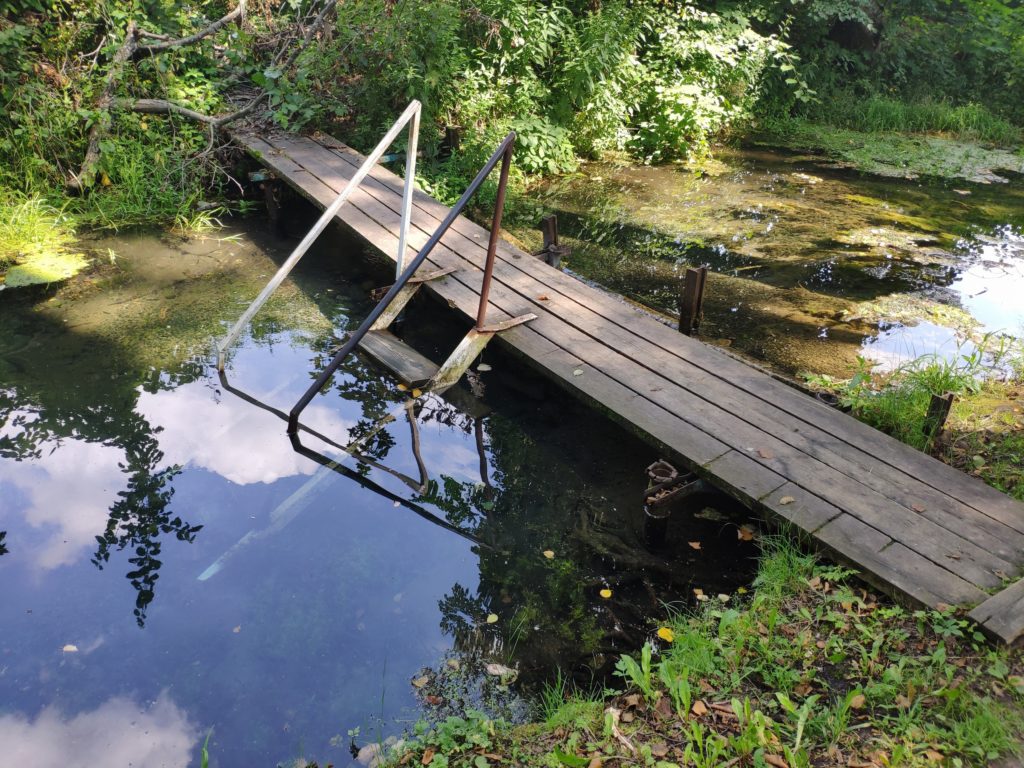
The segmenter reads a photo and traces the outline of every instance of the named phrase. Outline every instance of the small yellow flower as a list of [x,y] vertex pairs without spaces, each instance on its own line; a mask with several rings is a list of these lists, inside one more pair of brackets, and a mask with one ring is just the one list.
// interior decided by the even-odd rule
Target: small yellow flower
[[674,633],[672,629],[668,627],[662,627],[657,630],[657,636],[661,639],[665,641],[670,643],[674,641]]

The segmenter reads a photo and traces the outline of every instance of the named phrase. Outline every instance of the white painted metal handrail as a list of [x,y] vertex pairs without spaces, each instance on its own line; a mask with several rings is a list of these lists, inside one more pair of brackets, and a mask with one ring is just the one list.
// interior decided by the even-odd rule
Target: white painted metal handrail
[[402,211],[397,257],[396,275],[402,275],[405,261],[407,238],[411,215],[421,108],[420,101],[413,100],[366,159],[332,204],[328,207],[261,292],[217,346],[217,369],[224,370],[226,352],[259,310],[283,281],[359,185],[366,177],[405,127],[409,125]]

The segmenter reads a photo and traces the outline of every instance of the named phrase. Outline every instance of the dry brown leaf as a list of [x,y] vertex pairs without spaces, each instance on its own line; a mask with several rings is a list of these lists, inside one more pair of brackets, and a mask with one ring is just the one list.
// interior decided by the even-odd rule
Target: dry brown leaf
[[667,757],[669,750],[667,744],[659,742],[650,745],[651,754],[655,757],[660,758]]
[[707,707],[703,700],[699,699],[693,703],[691,709],[691,713],[698,717],[702,716],[708,712]]
[[539,301],[549,301],[549,297],[545,294],[542,294],[537,297],[538,302]]
[[421,764],[425,766],[429,765],[432,761],[436,753],[436,749],[432,746],[428,746],[424,751],[423,755],[421,759]]
[[662,718],[667,719],[671,718],[673,715],[673,711],[672,706],[668,698],[662,695],[657,701],[654,709]]
[[411,681],[413,686],[417,688],[422,688],[426,686],[429,682],[429,676],[421,676]]
[[429,694],[423,697],[426,703],[432,706],[440,706],[444,701],[442,697],[434,695]]
[[924,506],[918,503],[914,503],[912,506],[913,511],[918,513],[922,513],[927,510]]
[[636,750],[633,744],[622,733],[618,726],[622,712],[614,707],[609,707],[605,710],[605,714],[610,725],[611,734],[632,754],[636,754]]
[[624,712],[621,716],[621,722],[626,723],[632,722],[635,718],[634,714],[630,712]]
[[697,541],[692,541],[688,542],[688,544],[692,549],[697,550],[701,550],[702,546],[701,547],[701,542]]
[[624,700],[625,705],[631,707],[635,708],[639,706],[640,702],[640,698],[639,694],[633,694],[625,697]]
[[602,768],[603,762],[600,757],[595,757],[589,762],[588,768]]
[[749,541],[753,540],[754,536],[754,530],[748,526],[744,525],[745,526],[740,526],[737,530],[738,539],[741,541]]
[[855,694],[850,700],[850,707],[853,709],[861,709],[865,706],[866,702],[866,698],[864,694]]
[[909,709],[911,705],[911,699],[908,697],[900,694],[895,697],[895,702],[898,708],[903,709]]
[[771,450],[765,449],[758,449],[757,453],[761,458],[766,459],[770,459],[774,458],[774,454]]
[[811,685],[806,682],[801,682],[794,687],[794,693],[800,696],[806,696],[810,693],[812,689]]
[[554,559],[555,555],[554,551],[549,549],[550,550],[544,550],[542,554],[543,554],[545,558],[550,559]]
[[778,503],[781,505],[788,505],[794,502],[795,498],[787,495],[780,498]]
[[776,768],[789,768],[789,765],[783,757],[776,755],[767,755],[763,758],[767,764]]
[[927,760],[935,762],[941,762],[945,759],[944,755],[940,752],[933,749],[929,749],[925,751],[924,755]]

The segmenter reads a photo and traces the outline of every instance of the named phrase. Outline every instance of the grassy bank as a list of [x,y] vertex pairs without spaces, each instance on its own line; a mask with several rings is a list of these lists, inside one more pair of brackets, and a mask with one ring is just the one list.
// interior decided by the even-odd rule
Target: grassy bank
[[1024,660],[1020,651],[992,650],[967,622],[950,612],[908,610],[874,594],[850,572],[800,553],[788,539],[769,541],[751,595],[720,596],[700,603],[695,610],[676,613],[662,628],[652,626],[652,639],[637,656],[620,659],[616,689],[591,695],[556,685],[547,691],[536,723],[515,727],[474,714],[449,719],[430,729],[421,724],[414,741],[398,745],[389,756],[390,764],[440,766],[530,765],[577,768],[607,765],[692,766],[984,766],[1017,752],[1024,729]]
[[[928,452],[1020,500],[1024,500],[1024,404],[1021,399],[1024,388],[1024,347],[1020,341],[990,336],[950,359],[932,355],[921,357],[884,374],[873,374],[869,363],[861,358],[861,370],[849,380],[839,381],[826,376],[809,376],[812,385],[831,392],[855,417],[917,448]],[[952,392],[956,399],[945,427],[938,431],[928,428],[927,415],[932,396]]]

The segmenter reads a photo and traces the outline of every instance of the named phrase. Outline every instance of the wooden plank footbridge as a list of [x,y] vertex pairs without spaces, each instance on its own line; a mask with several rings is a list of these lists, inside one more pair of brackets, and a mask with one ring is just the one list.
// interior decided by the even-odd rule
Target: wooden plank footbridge
[[[507,137],[457,206],[450,210],[377,163],[405,125],[410,127],[406,179],[413,177],[419,111],[414,102],[368,158],[330,137],[238,133],[235,139],[280,178],[326,212],[275,279],[278,283],[328,222],[336,218],[382,252],[399,261],[399,280],[289,414],[289,433],[295,434],[300,412],[356,346],[395,368],[419,367],[404,377],[438,390],[453,384],[496,332],[504,346],[576,396],[598,408],[676,461],[770,519],[786,521],[834,556],[857,567],[876,586],[914,604],[963,607],[991,637],[1010,644],[1024,636],[1024,580],[1017,580],[1024,570],[1024,505],[927,455],[901,443],[712,346],[682,334],[628,304],[587,285],[497,238],[503,194],[514,136]],[[433,292],[476,325],[449,360],[440,367],[406,348],[386,328],[417,289]],[[491,233],[459,215],[467,199],[500,161],[503,174]],[[262,294],[219,348],[221,367],[225,350],[265,298]]]

